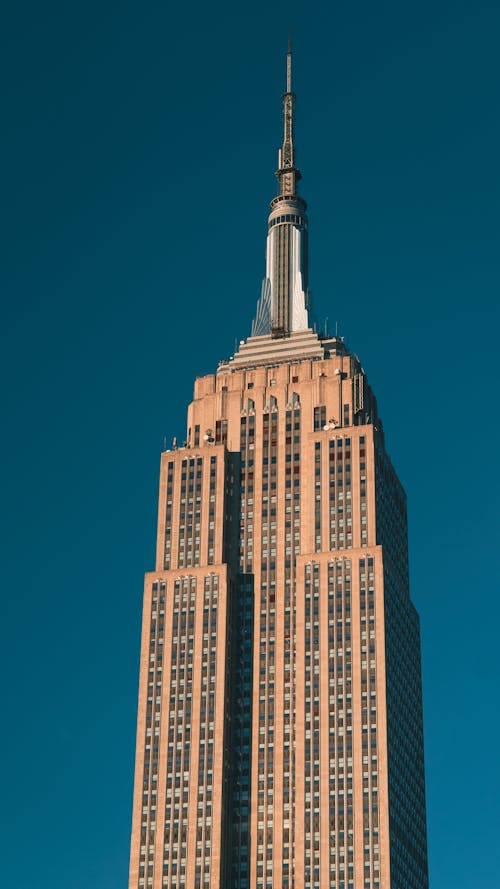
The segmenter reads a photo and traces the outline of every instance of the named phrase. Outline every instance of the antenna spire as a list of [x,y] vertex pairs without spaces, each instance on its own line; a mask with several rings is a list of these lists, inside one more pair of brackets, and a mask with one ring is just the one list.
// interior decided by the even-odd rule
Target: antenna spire
[[301,177],[299,170],[295,167],[293,138],[294,134],[294,107],[295,95],[292,90],[292,61],[291,38],[289,33],[286,58],[286,91],[283,96],[283,110],[284,128],[283,145],[279,151],[277,177],[280,184],[280,196],[291,196],[296,194],[296,186]]
[[278,154],[278,167],[276,174],[279,185],[278,193],[272,200],[270,204],[266,258],[266,273],[252,329],[252,336],[269,335],[273,338],[287,337],[298,331],[308,330],[312,322],[309,317],[308,266],[306,201],[297,193],[297,185],[301,175],[295,164],[293,138],[293,116],[295,96],[292,90],[292,52],[290,35],[288,35],[286,59],[286,92],[282,95],[284,131],[283,142]]
[[288,36],[287,57],[287,86],[286,90],[288,94],[292,92],[292,57],[291,40],[291,36],[289,32]]

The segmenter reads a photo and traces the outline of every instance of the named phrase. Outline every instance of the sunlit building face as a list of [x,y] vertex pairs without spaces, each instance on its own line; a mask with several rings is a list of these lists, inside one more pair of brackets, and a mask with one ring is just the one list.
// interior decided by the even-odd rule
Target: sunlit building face
[[377,404],[360,362],[340,337],[317,333],[309,308],[306,204],[296,191],[300,176],[294,157],[290,52],[284,106],[284,141],[279,156],[279,192],[270,207],[266,273],[251,335],[215,373],[196,379],[184,445],[162,452],[156,566],[145,581],[130,877],[129,889],[424,889],[428,888],[419,627],[409,592],[405,494],[387,454]]

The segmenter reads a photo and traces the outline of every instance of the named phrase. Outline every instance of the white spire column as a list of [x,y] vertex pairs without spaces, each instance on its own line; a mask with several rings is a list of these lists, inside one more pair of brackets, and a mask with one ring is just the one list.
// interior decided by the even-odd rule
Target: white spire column
[[292,56],[289,42],[287,57],[287,90],[283,97],[284,134],[282,147],[279,151],[277,177],[279,184],[279,193],[271,202],[268,226],[266,274],[251,335],[271,334],[273,338],[286,337],[297,331],[308,329],[310,325],[308,310],[307,243],[307,228],[306,203],[297,193],[297,184],[302,175],[295,165],[294,150],[294,104],[295,96],[292,90]]

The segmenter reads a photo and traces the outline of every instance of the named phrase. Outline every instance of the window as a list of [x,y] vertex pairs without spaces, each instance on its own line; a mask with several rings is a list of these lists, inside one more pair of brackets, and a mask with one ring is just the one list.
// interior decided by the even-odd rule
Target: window
[[323,429],[326,424],[326,406],[314,407],[314,431],[318,431]]

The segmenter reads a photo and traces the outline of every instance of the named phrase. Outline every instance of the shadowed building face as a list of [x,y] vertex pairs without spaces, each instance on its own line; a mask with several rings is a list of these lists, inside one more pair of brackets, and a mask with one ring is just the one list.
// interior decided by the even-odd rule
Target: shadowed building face
[[405,494],[388,457],[376,402],[358,358],[347,350],[342,338],[316,334],[308,305],[306,204],[297,194],[298,173],[294,157],[290,50],[284,106],[284,143],[279,155],[279,195],[271,202],[266,273],[251,336],[215,373],[198,379],[188,414],[186,445],[162,453],[156,567],[145,583],[130,880],[130,889],[227,889],[427,889],[427,868],[419,626],[409,593]]

